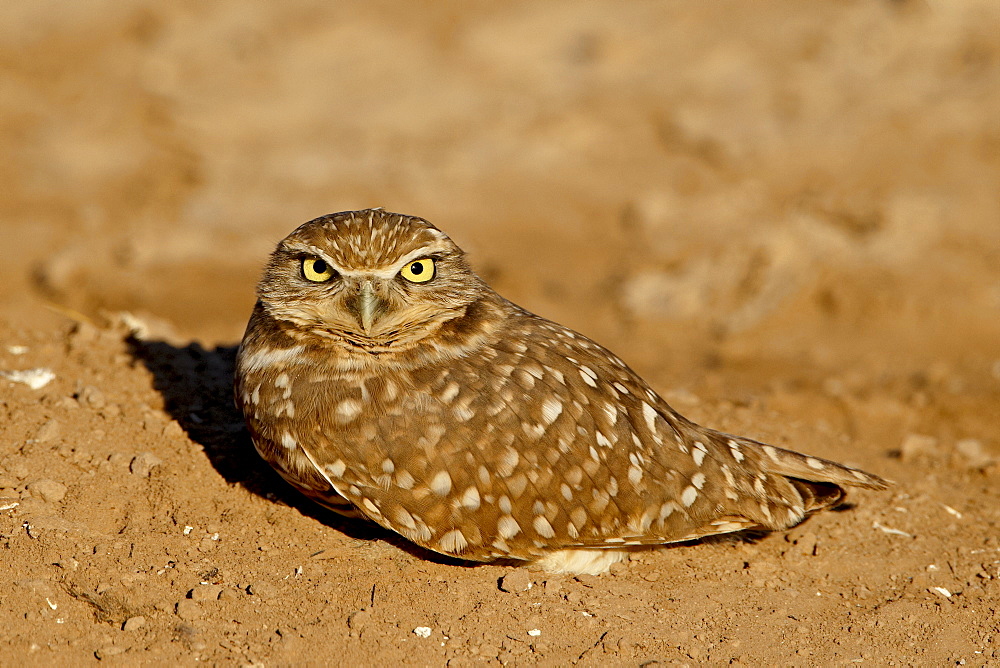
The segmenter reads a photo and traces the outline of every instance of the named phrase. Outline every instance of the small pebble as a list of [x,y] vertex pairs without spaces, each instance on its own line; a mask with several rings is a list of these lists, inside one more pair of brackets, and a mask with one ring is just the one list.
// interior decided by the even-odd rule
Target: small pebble
[[906,436],[903,441],[900,448],[901,456],[904,461],[911,461],[922,456],[931,456],[937,453],[938,440],[931,436],[911,433]]
[[357,611],[351,615],[349,617],[347,621],[349,627],[353,630],[359,630],[365,627],[370,620],[371,614],[369,610],[366,608]]
[[130,469],[131,473],[140,477],[148,477],[153,469],[163,463],[161,459],[149,452],[144,452],[133,458],[130,464]]
[[127,632],[131,632],[139,630],[145,625],[146,621],[145,617],[141,616],[134,616],[127,619],[122,628]]
[[42,424],[36,433],[35,438],[36,441],[42,443],[53,440],[59,437],[61,430],[61,425],[57,420],[51,419]]
[[413,629],[413,633],[419,637],[423,638],[427,638],[432,634],[432,629],[429,627],[420,626]]
[[516,569],[506,574],[500,578],[499,587],[501,591],[512,593],[522,592],[531,589],[533,585],[531,578],[527,571],[523,569]]
[[203,585],[202,586],[196,587],[189,591],[188,598],[197,601],[202,601],[217,600],[223,589],[220,585]]
[[253,583],[247,588],[247,592],[252,595],[265,599],[273,598],[277,593],[277,587],[271,583],[264,581],[258,581]]
[[25,488],[35,497],[49,503],[57,503],[63,499],[67,491],[67,487],[61,483],[51,480],[45,479],[29,483]]
[[201,617],[202,612],[200,604],[193,600],[185,599],[180,601],[176,605],[176,612],[177,616],[184,620],[189,621],[195,620]]
[[106,400],[102,392],[94,386],[85,386],[79,395],[79,400],[86,405],[93,409],[98,410],[102,408],[106,405]]
[[981,441],[977,439],[962,439],[956,443],[956,450],[967,462],[969,468],[982,468],[987,466],[994,460],[986,451]]
[[125,648],[111,645],[97,649],[94,654],[99,659],[104,659],[119,655],[125,652]]

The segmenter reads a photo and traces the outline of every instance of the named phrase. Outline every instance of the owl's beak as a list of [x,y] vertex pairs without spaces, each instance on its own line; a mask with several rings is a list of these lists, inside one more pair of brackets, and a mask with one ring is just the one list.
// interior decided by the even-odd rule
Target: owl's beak
[[356,312],[363,330],[365,334],[370,334],[375,320],[380,311],[384,309],[384,304],[377,296],[371,282],[366,280],[362,283],[356,303]]

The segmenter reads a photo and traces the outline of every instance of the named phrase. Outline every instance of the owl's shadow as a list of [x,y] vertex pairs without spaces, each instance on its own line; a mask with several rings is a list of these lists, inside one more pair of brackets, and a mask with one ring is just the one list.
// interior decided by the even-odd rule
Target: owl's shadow
[[131,356],[152,374],[154,388],[162,396],[165,410],[182,428],[190,439],[201,447],[210,463],[228,483],[239,485],[252,493],[276,503],[288,506],[356,540],[383,540],[425,560],[460,564],[465,563],[425,551],[372,523],[343,517],[320,506],[297,492],[274,472],[256,453],[243,419],[233,400],[233,378],[237,346],[221,346],[208,350],[198,343],[178,347],[165,341],[147,340],[130,337],[127,342]]

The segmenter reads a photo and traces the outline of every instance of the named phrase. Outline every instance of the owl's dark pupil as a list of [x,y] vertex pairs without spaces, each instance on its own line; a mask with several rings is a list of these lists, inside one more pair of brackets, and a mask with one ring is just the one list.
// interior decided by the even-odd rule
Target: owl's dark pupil
[[424,268],[423,264],[419,262],[416,262],[411,265],[411,271],[414,275],[418,275],[424,272]]
[[319,259],[314,261],[313,266],[313,270],[318,274],[324,274],[327,270],[327,266],[324,260]]

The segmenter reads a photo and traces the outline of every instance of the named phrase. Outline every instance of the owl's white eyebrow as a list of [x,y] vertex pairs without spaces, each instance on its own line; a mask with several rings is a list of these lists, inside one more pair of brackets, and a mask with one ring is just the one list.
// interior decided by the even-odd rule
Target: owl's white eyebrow
[[428,256],[436,252],[448,250],[450,247],[443,238],[442,240],[427,244],[408,253],[392,265],[380,269],[360,270],[351,270],[345,269],[319,248],[309,244],[297,243],[290,243],[285,246],[286,250],[304,252],[320,257],[336,270],[341,276],[357,276],[364,275],[387,279],[391,279],[395,277],[403,266],[416,259]]

